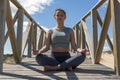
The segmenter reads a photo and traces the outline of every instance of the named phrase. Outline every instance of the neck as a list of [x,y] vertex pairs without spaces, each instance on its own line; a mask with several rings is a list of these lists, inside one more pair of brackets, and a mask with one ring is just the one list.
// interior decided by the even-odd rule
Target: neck
[[57,26],[59,27],[63,27],[64,26],[64,22],[57,22]]
[[56,28],[59,29],[63,29],[64,27],[64,25],[57,25]]
[[63,27],[64,25],[64,23],[57,23],[57,27]]

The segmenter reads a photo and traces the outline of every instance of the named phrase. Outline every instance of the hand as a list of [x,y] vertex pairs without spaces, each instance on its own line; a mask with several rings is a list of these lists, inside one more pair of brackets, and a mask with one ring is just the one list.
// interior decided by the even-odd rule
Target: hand
[[78,49],[77,51],[81,53],[85,53],[90,51],[87,49]]
[[39,50],[36,50],[34,49],[32,50],[34,55],[36,55],[40,54]]

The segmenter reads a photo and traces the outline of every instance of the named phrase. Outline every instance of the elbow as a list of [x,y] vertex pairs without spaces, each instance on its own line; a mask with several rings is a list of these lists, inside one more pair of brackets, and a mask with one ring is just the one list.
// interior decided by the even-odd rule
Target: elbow
[[72,49],[75,51],[77,51],[77,47],[78,48],[76,45],[72,45]]
[[46,50],[49,50],[51,48],[48,46],[46,46]]

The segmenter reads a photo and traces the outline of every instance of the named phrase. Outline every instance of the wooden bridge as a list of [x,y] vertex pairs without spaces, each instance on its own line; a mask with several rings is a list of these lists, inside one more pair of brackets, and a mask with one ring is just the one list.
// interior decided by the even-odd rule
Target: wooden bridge
[[[90,59],[86,59],[86,61],[74,72],[43,72],[41,67],[40,67],[35,63],[34,58],[31,51],[34,47],[34,49],[39,49],[44,45],[46,32],[45,31],[42,27],[35,22],[35,21],[16,0],[0,0],[0,79],[4,80],[5,79],[32,79],[30,80],[39,79],[87,79],[114,79],[119,80],[120,78],[120,48],[120,26],[120,0],[102,0],[97,3],[89,12],[72,27],[75,31],[77,45],[81,48],[88,48],[90,51]],[[15,65],[9,64],[3,64],[4,47],[9,37],[11,45],[11,46],[13,53],[14,59],[16,63]],[[112,51],[112,58],[108,58],[110,57],[108,55],[107,58],[103,56],[103,50],[105,42],[106,40],[108,45],[110,48],[111,53]],[[105,15],[101,16],[99,12],[99,8],[106,2],[107,2],[107,6]],[[11,8],[10,3],[14,4],[16,6],[17,10],[14,16],[12,16]],[[27,18],[28,22],[27,30],[23,33],[23,27],[24,18]],[[110,40],[108,29],[112,28],[112,35],[113,41]],[[24,59],[23,58],[24,52],[27,48],[28,58]],[[102,64],[106,65],[106,64],[110,63],[107,61],[110,61],[114,64],[111,64],[107,66],[103,66]],[[86,21],[90,20],[92,24],[90,26]],[[17,23],[17,29],[15,32],[15,23]],[[7,32],[5,32],[5,27],[7,27]],[[72,53],[73,51],[70,45],[70,49]],[[110,27],[111,24],[112,27]],[[91,33],[90,31],[91,28]],[[109,60],[106,59],[111,59]],[[117,76],[114,75],[116,74]]]

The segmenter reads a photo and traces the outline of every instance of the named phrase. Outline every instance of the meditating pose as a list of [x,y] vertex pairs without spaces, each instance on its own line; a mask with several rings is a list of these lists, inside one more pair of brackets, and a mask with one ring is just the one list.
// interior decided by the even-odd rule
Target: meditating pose
[[[75,38],[73,29],[65,26],[64,23],[65,18],[66,20],[66,13],[63,9],[59,8],[55,10],[54,17],[56,21],[56,23],[57,23],[55,28],[49,30],[46,34],[46,41],[44,46],[39,50],[33,50],[33,54],[36,55],[36,59],[37,63],[44,67],[44,71],[59,70],[68,70],[72,71],[85,60],[86,56],[86,54],[85,53],[89,50],[87,49],[82,49],[78,48],[75,42]],[[69,44],[71,44],[71,47],[78,53],[73,56],[70,55],[69,48]],[[51,48],[51,56],[48,57],[48,56],[43,53],[47,51]]]

